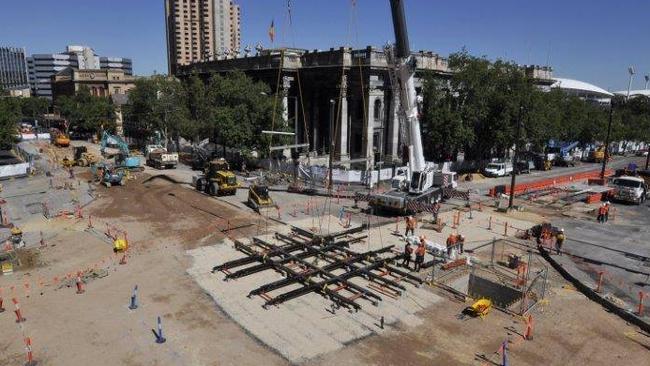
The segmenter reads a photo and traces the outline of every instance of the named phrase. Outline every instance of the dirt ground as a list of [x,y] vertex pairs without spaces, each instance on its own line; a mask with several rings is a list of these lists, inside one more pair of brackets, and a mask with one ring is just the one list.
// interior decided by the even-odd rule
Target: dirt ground
[[[142,174],[123,187],[97,188],[98,199],[85,209],[83,219],[57,219],[39,222],[36,226],[50,235],[45,247],[40,249],[31,269],[0,277],[7,312],[0,314],[0,365],[21,365],[25,362],[23,336],[31,336],[35,357],[41,365],[287,365],[287,361],[251,337],[237,324],[228,318],[185,272],[190,265],[185,250],[215,243],[227,236],[247,236],[273,230],[272,222],[262,221],[259,216],[159,177],[144,183],[148,175]],[[505,339],[511,340],[510,360],[513,365],[643,365],[650,356],[650,338],[569,288],[561,277],[551,271],[549,297],[533,313],[535,321],[534,340],[525,342],[520,338],[525,326],[521,320],[495,310],[484,319],[457,319],[466,305],[440,290],[434,290],[448,299],[421,312],[426,324],[415,328],[398,326],[381,336],[371,336],[338,351],[310,361],[308,365],[496,365],[498,358],[494,353]],[[107,225],[127,232],[130,246],[126,264],[120,265],[121,256],[113,254],[110,242],[103,234]],[[76,294],[74,285],[65,287],[66,276],[73,278],[75,272],[93,269],[107,269],[108,276],[88,280],[83,294]],[[155,344],[153,333],[157,316],[161,316],[167,343]],[[16,322],[10,297],[16,296],[27,321],[20,326]],[[134,285],[138,287],[139,309],[127,309]],[[88,230],[88,215],[92,217],[94,230]]]

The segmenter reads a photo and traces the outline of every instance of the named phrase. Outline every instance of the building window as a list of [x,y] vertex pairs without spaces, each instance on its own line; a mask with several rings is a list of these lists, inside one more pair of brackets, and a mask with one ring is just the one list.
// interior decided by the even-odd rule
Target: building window
[[382,101],[379,99],[375,99],[373,110],[374,121],[377,122],[381,122],[382,118]]

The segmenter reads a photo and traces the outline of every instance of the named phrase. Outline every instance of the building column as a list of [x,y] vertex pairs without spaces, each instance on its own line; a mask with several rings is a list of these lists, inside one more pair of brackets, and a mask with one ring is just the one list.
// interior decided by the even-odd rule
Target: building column
[[398,111],[399,107],[399,100],[398,96],[397,91],[393,89],[391,95],[390,112],[388,115],[389,120],[387,121],[388,129],[388,141],[389,145],[387,151],[386,161],[389,163],[399,160],[399,115]]
[[368,112],[367,115],[366,131],[364,131],[366,138],[365,155],[367,163],[367,169],[372,169],[374,166],[374,155],[373,151],[374,145],[374,131],[375,121],[374,110],[375,96],[369,96],[368,100],[367,109]]
[[348,148],[349,144],[348,140],[349,120],[348,111],[347,90],[348,84],[347,79],[347,75],[343,75],[341,81],[340,88],[341,92],[340,109],[341,110],[339,132],[339,160],[344,161],[349,160],[349,150]]
[[293,78],[288,76],[283,76],[282,79],[281,89],[282,101],[282,118],[285,128],[288,124],[288,98],[289,90],[291,86],[291,82]]

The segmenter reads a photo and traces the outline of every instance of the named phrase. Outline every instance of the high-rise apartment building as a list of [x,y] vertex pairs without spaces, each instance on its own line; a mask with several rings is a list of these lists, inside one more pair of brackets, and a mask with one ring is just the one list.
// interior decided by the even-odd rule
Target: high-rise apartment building
[[25,50],[24,48],[4,47],[0,47],[0,87],[7,90],[18,88],[25,88],[28,84],[28,76]]
[[88,47],[71,45],[66,47],[66,51],[62,53],[44,54],[35,54],[27,58],[27,62],[29,73],[29,81],[32,91],[32,95],[40,97],[52,98],[52,94],[51,77],[61,71],[69,67],[81,70],[120,69],[128,75],[132,75],[132,63],[130,59],[126,58],[117,58],[101,57],[97,56],[92,48]]
[[165,17],[169,73],[174,74],[177,65],[185,65],[195,62],[212,59],[216,56],[234,52],[240,49],[240,8],[230,0],[165,0]]

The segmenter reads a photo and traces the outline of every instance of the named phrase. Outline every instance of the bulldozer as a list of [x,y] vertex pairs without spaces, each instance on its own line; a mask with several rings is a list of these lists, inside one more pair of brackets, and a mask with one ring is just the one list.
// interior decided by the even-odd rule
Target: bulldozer
[[247,204],[257,212],[261,214],[270,209],[274,209],[277,208],[269,194],[268,186],[264,185],[254,184],[249,187]]
[[79,166],[84,167],[89,166],[95,164],[99,162],[98,156],[88,151],[87,146],[74,146],[74,157],[73,164]]
[[204,171],[204,174],[197,177],[195,185],[196,189],[214,196],[231,195],[235,195],[236,191],[239,187],[235,174],[231,171],[228,162],[222,158],[212,160],[208,163]]

